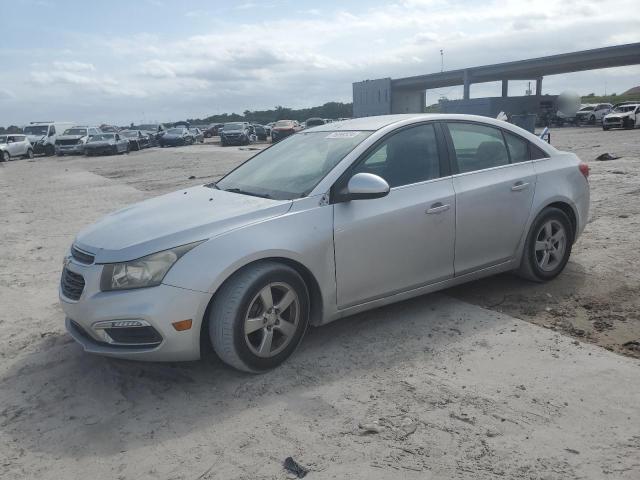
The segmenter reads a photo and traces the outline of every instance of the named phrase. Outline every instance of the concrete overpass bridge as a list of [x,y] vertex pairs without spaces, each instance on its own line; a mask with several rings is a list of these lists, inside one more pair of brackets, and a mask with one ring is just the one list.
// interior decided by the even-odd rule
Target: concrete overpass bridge
[[640,42],[536,58],[461,69],[396,79],[386,78],[353,83],[353,99],[354,117],[395,113],[415,113],[423,111],[426,101],[426,90],[431,89],[463,85],[464,100],[470,100],[470,86],[475,83],[502,81],[502,98],[508,97],[508,84],[510,80],[535,80],[536,84],[535,96],[539,97],[542,93],[543,76],[606,68],[640,64]]

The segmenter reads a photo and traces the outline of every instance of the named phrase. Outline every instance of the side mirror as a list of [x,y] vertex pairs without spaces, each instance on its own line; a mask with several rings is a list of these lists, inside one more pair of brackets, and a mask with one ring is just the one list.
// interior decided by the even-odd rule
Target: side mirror
[[388,195],[390,188],[388,183],[382,177],[369,173],[356,173],[348,182],[345,194],[345,200],[359,200],[380,198]]

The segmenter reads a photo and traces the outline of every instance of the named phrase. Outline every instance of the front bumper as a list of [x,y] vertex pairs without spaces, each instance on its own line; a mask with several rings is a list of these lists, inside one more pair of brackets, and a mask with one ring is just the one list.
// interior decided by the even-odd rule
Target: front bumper
[[[200,357],[200,332],[203,317],[210,298],[210,294],[175,287],[162,284],[156,287],[108,292],[99,291],[99,285],[102,265],[82,265],[71,258],[65,268],[84,278],[84,288],[77,301],[66,297],[60,287],[59,298],[66,317],[65,324],[69,334],[88,352],[113,357],[135,360],[156,361],[182,361],[195,360]],[[102,329],[96,328],[99,321],[140,320],[154,329],[160,335],[159,343],[154,345],[114,344],[106,342]],[[171,323],[188,319],[192,320],[192,329],[176,332]]]
[[160,145],[163,146],[183,146],[187,145],[185,139],[181,138],[176,140],[170,139],[172,140],[162,139],[160,141]]
[[56,153],[69,154],[85,154],[85,144],[73,144],[71,145],[56,145],[55,147]]
[[102,147],[85,148],[85,153],[88,155],[107,155],[116,153],[115,147],[113,146],[106,146]]

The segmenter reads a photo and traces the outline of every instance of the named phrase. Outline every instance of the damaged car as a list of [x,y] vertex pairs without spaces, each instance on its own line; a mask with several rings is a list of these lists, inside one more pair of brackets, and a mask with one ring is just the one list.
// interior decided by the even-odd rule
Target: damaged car
[[622,104],[616,105],[611,113],[605,116],[602,124],[603,130],[608,130],[612,128],[634,129],[640,122],[640,103],[626,103]]
[[55,141],[55,151],[56,155],[61,156],[68,154],[84,154],[86,144],[90,137],[102,133],[98,127],[76,126],[65,130],[62,135],[58,136]]
[[152,143],[155,143],[150,133],[139,130],[125,130],[118,132],[121,136],[126,138],[129,142],[129,147],[131,151],[138,151],[152,146]]
[[168,129],[159,139],[158,142],[161,147],[173,147],[180,146],[191,145],[195,143],[195,136],[190,132],[188,128],[184,127],[176,127]]
[[167,361],[196,360],[209,345],[225,363],[241,370],[260,373],[283,363],[297,348],[310,325],[319,326],[343,317],[510,270],[531,281],[542,282],[558,277],[568,262],[573,245],[586,226],[589,210],[589,169],[575,154],[558,150],[531,133],[503,121],[472,115],[407,114],[366,117],[314,127],[263,150],[216,182],[188,188],[130,205],[105,217],[77,234],[64,259],[59,294],[68,332],[87,352],[135,360]]

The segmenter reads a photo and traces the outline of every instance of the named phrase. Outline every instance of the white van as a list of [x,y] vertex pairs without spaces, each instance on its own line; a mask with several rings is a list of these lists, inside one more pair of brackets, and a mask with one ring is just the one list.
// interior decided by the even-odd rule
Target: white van
[[66,122],[45,121],[41,122],[32,122],[28,125],[24,127],[23,132],[28,138],[33,147],[33,151],[37,154],[42,153],[46,155],[53,155],[55,152],[55,143],[57,136],[61,134],[66,130],[74,126],[74,122]]

